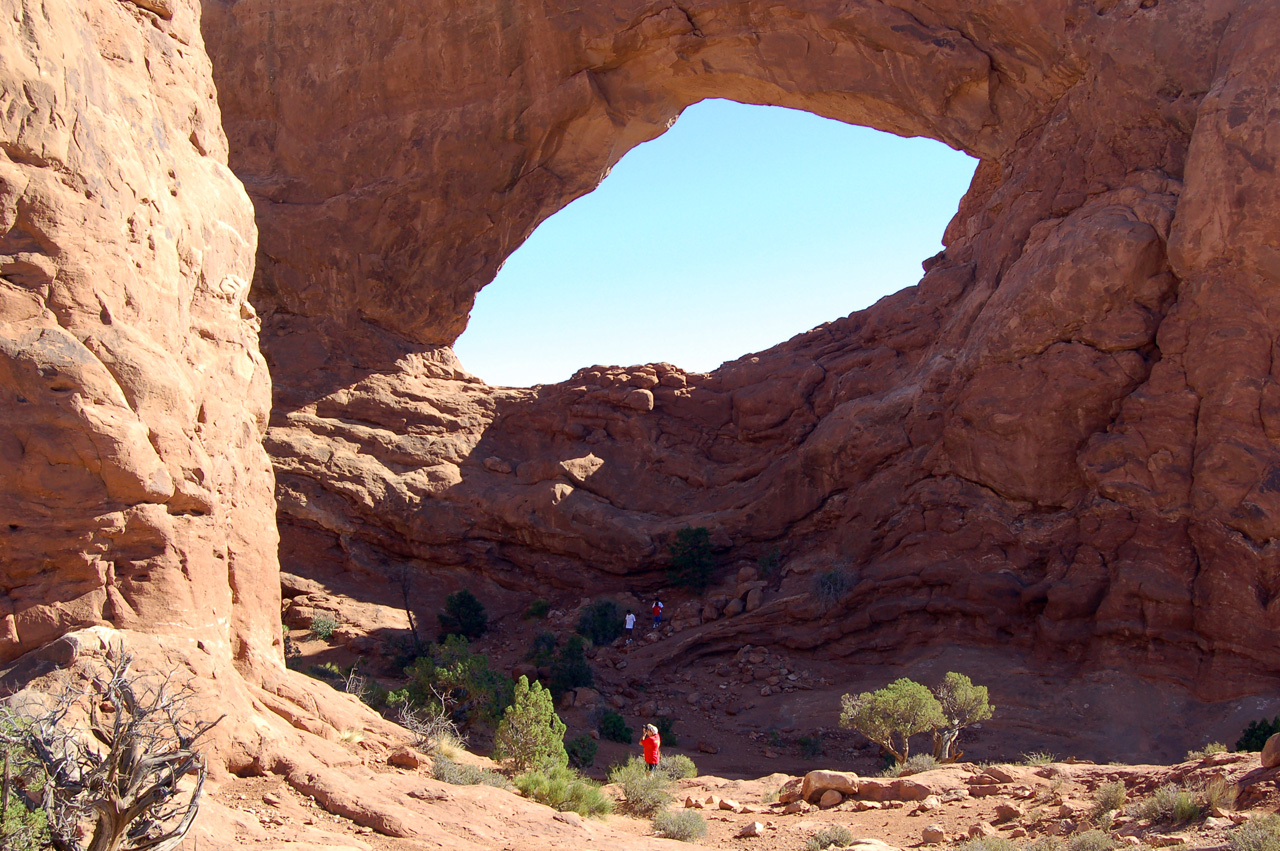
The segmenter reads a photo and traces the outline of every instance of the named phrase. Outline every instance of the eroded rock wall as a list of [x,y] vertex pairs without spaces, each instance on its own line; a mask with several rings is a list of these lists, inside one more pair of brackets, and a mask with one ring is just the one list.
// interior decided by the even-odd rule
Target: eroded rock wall
[[[464,567],[511,587],[547,584],[595,590],[660,583],[667,540],[682,525],[708,525],[730,560],[782,548],[788,572],[757,611],[722,621],[691,650],[708,652],[749,640],[886,656],[932,641],[1016,642],[1056,658],[1126,666],[1218,698],[1270,687],[1280,666],[1277,638],[1277,380],[1272,362],[1278,324],[1280,197],[1276,168],[1280,12],[1266,2],[1177,3],[1166,0],[1034,0],[1018,4],[945,0],[817,0],[780,4],[685,2],[403,4],[370,16],[336,3],[242,0],[210,4],[205,19],[236,170],[254,198],[263,241],[254,292],[277,390],[268,445],[277,467],[284,554],[298,573],[317,558],[365,571]],[[666,366],[585,370],[563,385],[523,390],[489,388],[466,376],[447,348],[462,328],[474,294],[538,222],[593,186],[630,147],[661,132],[686,105],[711,95],[802,108],[830,117],[940,139],[982,158],[975,180],[919,286],[706,376]],[[849,588],[833,606],[813,594],[814,574],[844,569]]]
[[200,642],[210,656],[244,665],[279,664],[279,592],[270,462],[261,446],[270,404],[270,379],[258,346],[258,321],[247,298],[256,244],[252,205],[226,164],[227,150],[195,2],[168,0],[40,3],[14,0],[0,4],[0,433],[0,580],[5,602],[0,618],[0,664],[74,629],[99,624]]

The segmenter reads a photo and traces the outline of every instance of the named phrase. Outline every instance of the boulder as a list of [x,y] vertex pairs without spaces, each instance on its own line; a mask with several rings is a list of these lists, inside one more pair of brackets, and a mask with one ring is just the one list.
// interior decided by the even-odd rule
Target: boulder
[[826,770],[815,770],[807,773],[803,779],[800,791],[800,796],[803,800],[813,803],[827,791],[835,791],[843,797],[853,797],[859,794],[861,780],[856,774],[849,772],[842,772]]
[[840,792],[833,789],[828,789],[820,795],[817,803],[820,809],[829,809],[839,805],[843,802],[844,797]]
[[1276,733],[1268,738],[1261,753],[1261,763],[1264,768],[1275,768],[1280,766],[1280,733]]

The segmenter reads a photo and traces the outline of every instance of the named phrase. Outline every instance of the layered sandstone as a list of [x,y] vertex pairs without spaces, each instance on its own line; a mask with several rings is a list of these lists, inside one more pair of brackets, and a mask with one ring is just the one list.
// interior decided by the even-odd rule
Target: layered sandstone
[[[757,611],[719,622],[698,648],[733,646],[743,635],[855,654],[929,641],[1016,642],[1059,658],[1128,664],[1215,697],[1263,689],[1277,667],[1277,380],[1273,373],[1280,218],[1274,123],[1280,17],[1271,4],[1241,0],[1188,4],[1154,0],[813,0],[784,4],[626,0],[588,4],[490,3],[403,5],[360,15],[337,3],[211,2],[205,20],[236,170],[255,200],[262,241],[254,295],[278,392],[268,445],[277,466],[285,559],[300,573],[315,559],[366,570],[463,566],[510,587],[541,583],[593,589],[658,584],[670,534],[685,524],[709,526],[729,559],[782,547],[790,574]],[[712,96],[801,108],[829,117],[942,140],[983,159],[972,186],[919,286],[707,376],[663,366],[585,370],[566,384],[525,390],[489,388],[465,375],[446,349],[463,327],[474,294],[539,221],[594,186],[629,148],[660,133],[689,103]],[[811,592],[812,572],[844,568],[854,580],[838,606],[822,606]]]
[[2,663],[78,627],[99,624],[200,640],[216,657],[252,664],[277,656],[279,596],[272,516],[272,473],[261,443],[270,405],[270,379],[258,346],[258,321],[247,299],[256,243],[252,206],[226,164],[226,144],[194,1],[34,3],[4,3],[0,56],[0,275],[0,581],[5,599],[0,641]]

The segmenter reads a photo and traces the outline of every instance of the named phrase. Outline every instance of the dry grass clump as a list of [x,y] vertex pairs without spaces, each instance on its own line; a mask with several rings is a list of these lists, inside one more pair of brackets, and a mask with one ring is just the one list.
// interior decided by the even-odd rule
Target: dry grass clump
[[658,835],[667,838],[686,842],[690,842],[700,838],[706,834],[707,828],[704,818],[695,810],[684,809],[675,811],[664,810],[657,813],[652,820],[652,827]]
[[847,829],[839,825],[827,825],[808,838],[805,847],[806,851],[823,851],[831,847],[844,847],[852,843],[853,837]]
[[1105,818],[1107,814],[1123,808],[1126,801],[1126,787],[1122,781],[1116,780],[1100,784],[1093,792],[1093,803],[1090,813],[1090,820],[1096,823]]
[[1229,833],[1228,840],[1231,851],[1280,851],[1280,816],[1269,814],[1248,821]]

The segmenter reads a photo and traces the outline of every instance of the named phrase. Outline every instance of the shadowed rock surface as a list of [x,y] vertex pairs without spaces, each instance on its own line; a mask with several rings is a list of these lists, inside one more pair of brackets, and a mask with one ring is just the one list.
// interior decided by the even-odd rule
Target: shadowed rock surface
[[[740,3],[430,4],[360,15],[337,3],[210,2],[204,16],[235,168],[255,201],[262,238],[254,295],[277,393],[267,445],[276,465],[284,563],[299,574],[318,561],[362,571],[468,569],[509,588],[655,588],[661,583],[669,539],[683,525],[709,526],[726,559],[751,558],[780,545],[786,574],[753,612],[725,619],[685,652],[712,652],[750,641],[891,658],[905,647],[939,641],[1018,645],[1048,657],[1181,682],[1205,700],[1256,692],[1274,685],[1280,569],[1275,551],[1280,390],[1273,371],[1279,273],[1275,119],[1280,15],[1270,3],[1097,0]],[[629,148],[662,132],[686,105],[713,96],[800,108],[833,118],[942,140],[983,160],[921,283],[860,312],[703,376],[665,365],[585,369],[567,383],[524,390],[491,388],[467,376],[449,351],[477,291],[538,222],[594,186]],[[814,574],[846,570],[848,591],[826,606],[812,592]]]

